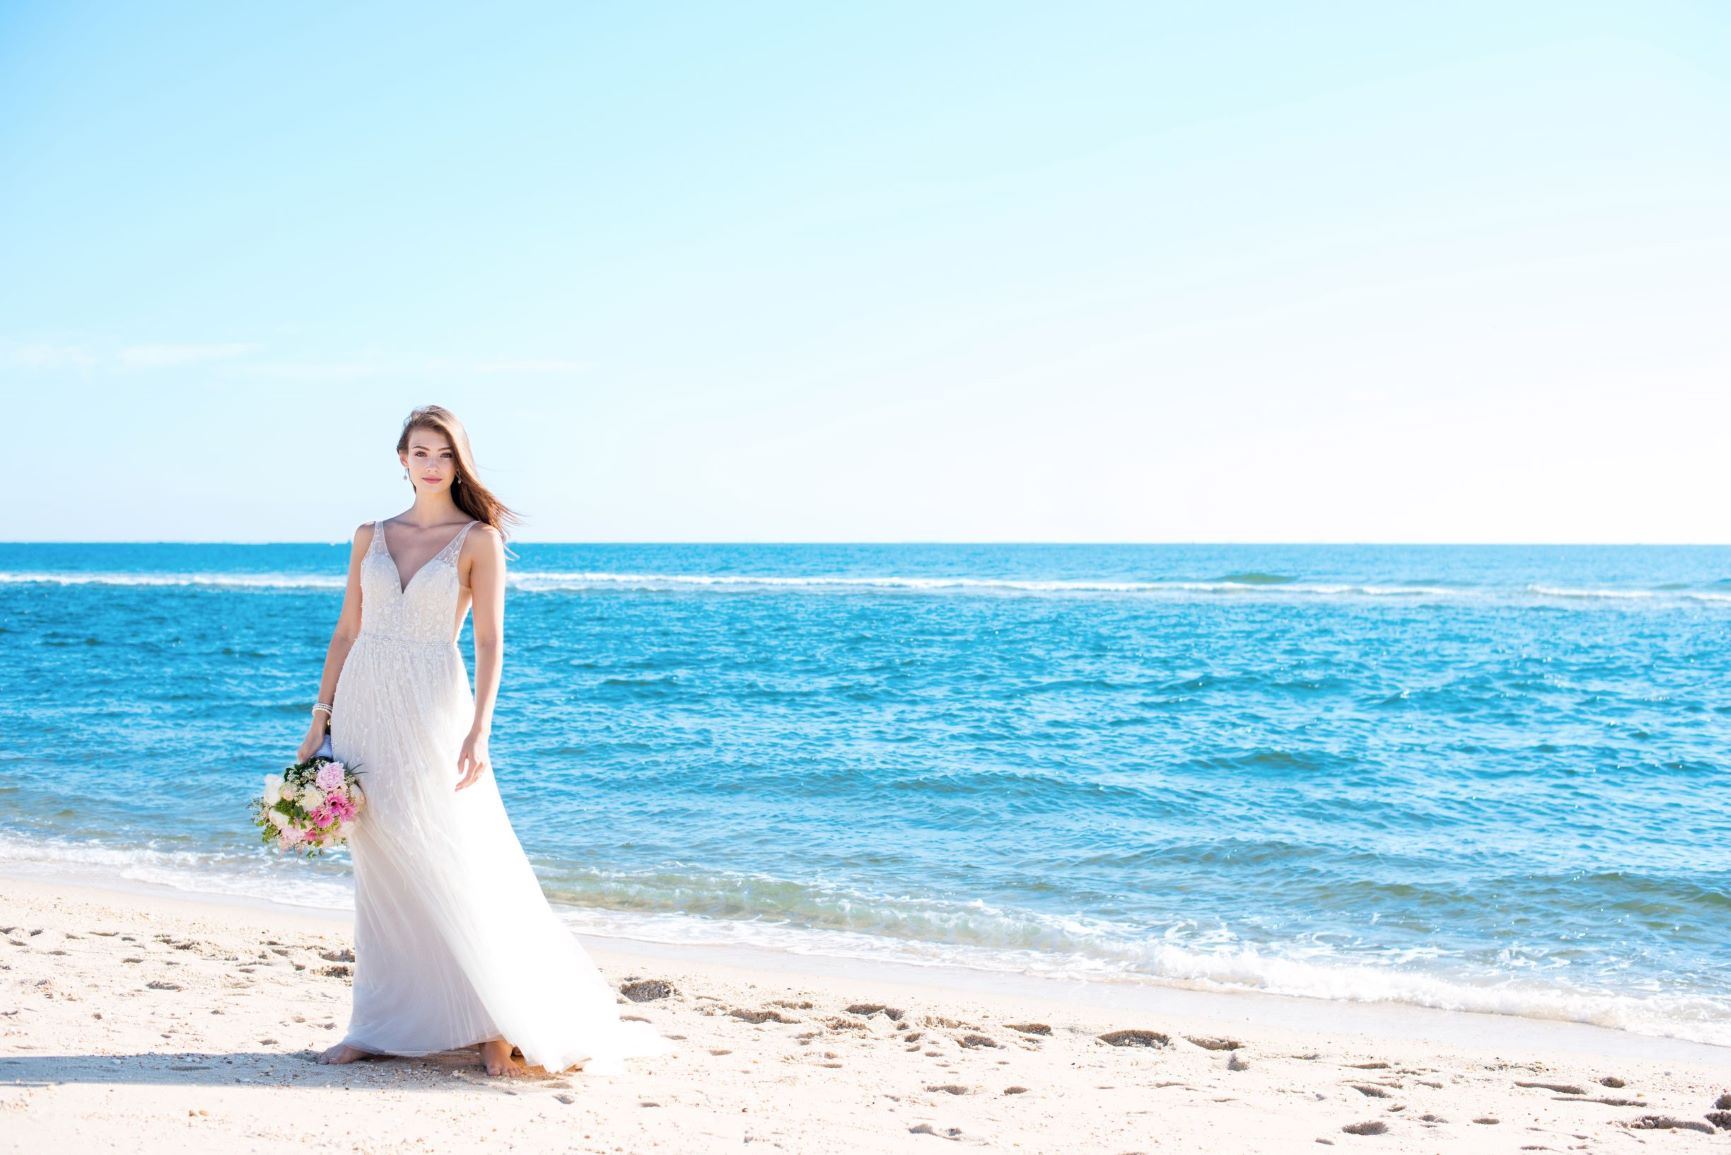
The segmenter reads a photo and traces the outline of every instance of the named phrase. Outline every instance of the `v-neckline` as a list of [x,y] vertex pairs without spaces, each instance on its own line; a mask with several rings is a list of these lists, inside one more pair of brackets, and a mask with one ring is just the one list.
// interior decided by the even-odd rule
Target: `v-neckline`
[[462,526],[432,555],[411,575],[406,583],[402,582],[400,572],[389,547],[385,522],[382,518],[376,527],[382,550],[395,576],[399,578],[399,597],[406,596],[407,590],[414,582],[467,528],[474,523],[473,519]]

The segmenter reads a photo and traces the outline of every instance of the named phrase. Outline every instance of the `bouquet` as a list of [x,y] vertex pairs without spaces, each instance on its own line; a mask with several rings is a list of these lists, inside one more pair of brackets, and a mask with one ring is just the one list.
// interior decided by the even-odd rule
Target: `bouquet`
[[360,789],[357,770],[328,755],[328,742],[312,757],[266,777],[263,796],[252,801],[254,824],[260,828],[262,842],[311,857],[346,841],[350,828],[366,801]]

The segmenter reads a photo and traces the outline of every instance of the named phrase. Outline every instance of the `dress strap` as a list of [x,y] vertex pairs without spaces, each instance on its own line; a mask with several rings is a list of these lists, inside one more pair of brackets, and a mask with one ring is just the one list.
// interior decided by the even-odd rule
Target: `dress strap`
[[474,525],[479,524],[479,520],[472,520],[458,532],[441,552],[450,551],[452,557],[454,558],[461,548],[462,543],[468,532],[472,529]]

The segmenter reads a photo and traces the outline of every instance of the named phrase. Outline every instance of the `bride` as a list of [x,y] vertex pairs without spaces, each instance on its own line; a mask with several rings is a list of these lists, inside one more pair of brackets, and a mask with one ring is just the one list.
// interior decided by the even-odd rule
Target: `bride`
[[[426,405],[408,415],[396,451],[415,492],[412,509],[359,527],[354,535],[342,608],[325,660],[318,702],[296,760],[313,756],[329,736],[331,755],[358,771],[366,804],[349,837],[355,883],[355,972],[350,1023],[343,1039],[320,1056],[323,1063],[345,1063],[373,1055],[415,1056],[475,1046],[489,1075],[519,1074],[532,1065],[553,1073],[577,1066],[601,1074],[622,1074],[624,1057],[667,1053],[673,1046],[644,1021],[619,1019],[614,990],[548,903],[514,833],[493,777],[488,742],[502,665],[505,559],[503,525],[518,519],[478,480],[466,432],[450,410]],[[456,640],[472,600],[476,673],[472,691]]]

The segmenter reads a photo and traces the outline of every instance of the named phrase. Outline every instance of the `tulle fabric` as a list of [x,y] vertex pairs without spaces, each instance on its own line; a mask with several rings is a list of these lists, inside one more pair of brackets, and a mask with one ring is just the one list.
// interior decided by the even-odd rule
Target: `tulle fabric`
[[364,1051],[412,1057],[501,1038],[520,1048],[527,1063],[558,1072],[580,1062],[590,1074],[622,1074],[625,1058],[669,1053],[674,1046],[645,1021],[620,1021],[615,993],[575,937],[551,910],[509,821],[491,770],[459,793],[457,759],[473,717],[473,693],[455,636],[460,629],[456,557],[470,522],[402,588],[378,522],[361,568],[362,626],[339,675],[333,706],[331,745],[336,758],[357,768],[367,803],[350,836],[355,885],[355,970],[351,1019],[343,1042]]

